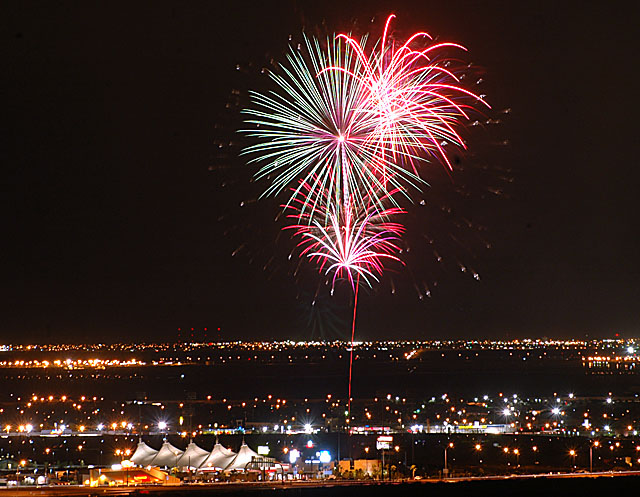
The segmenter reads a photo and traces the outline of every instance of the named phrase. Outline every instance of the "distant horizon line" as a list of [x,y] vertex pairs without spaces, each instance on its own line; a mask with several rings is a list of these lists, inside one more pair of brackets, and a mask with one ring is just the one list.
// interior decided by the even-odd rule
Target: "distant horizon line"
[[[351,344],[350,340],[341,339],[323,340],[297,340],[293,339],[273,340],[257,340],[181,340],[152,342],[148,341],[121,341],[89,343],[76,341],[64,342],[32,342],[24,343],[14,342],[0,343],[0,352],[10,347],[16,347],[29,349],[44,347],[49,348],[71,346],[90,346],[94,347],[113,346],[158,346],[181,345],[204,346],[272,344],[276,345],[312,345]],[[477,339],[408,339],[386,340],[357,340],[352,343],[358,346],[365,344],[452,344],[570,344],[585,344],[598,342],[605,343],[623,343],[640,341],[640,337],[633,337],[579,338],[553,338],[544,336],[536,338],[490,339],[491,338]]]

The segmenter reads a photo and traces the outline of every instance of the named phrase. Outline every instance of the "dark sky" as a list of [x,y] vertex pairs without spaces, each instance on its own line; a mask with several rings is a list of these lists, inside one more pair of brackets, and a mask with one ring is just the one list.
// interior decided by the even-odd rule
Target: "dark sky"
[[[409,338],[640,335],[640,225],[638,221],[637,50],[635,16],[620,3],[480,1],[360,2],[225,2],[12,2],[0,6],[3,97],[0,283],[0,342],[128,339],[145,341],[172,338],[179,327],[218,330],[222,338],[297,338],[347,335],[349,293],[343,288],[331,299],[316,273],[304,270],[295,278],[286,255],[294,243],[277,232],[275,202],[247,203],[263,185],[249,185],[250,170],[238,156],[238,102],[244,102],[246,88],[263,88],[266,82],[259,70],[272,57],[281,59],[291,33],[298,40],[303,29],[315,35],[345,30],[378,32],[387,13],[396,12],[398,36],[422,29],[465,44],[484,81],[478,91],[486,94],[502,124],[470,134],[478,148],[461,162],[461,171],[426,193],[429,205],[456,206],[451,217],[417,214],[416,229],[406,236],[413,249],[406,266],[392,273],[395,295],[388,278],[374,291],[361,293],[358,338]],[[460,217],[486,228],[479,243],[475,234],[450,237]],[[417,242],[425,231],[435,241],[446,264],[434,263],[433,249]],[[474,194],[464,201],[456,200],[457,186]],[[424,293],[426,284],[432,295],[419,300],[415,285]],[[480,281],[459,269],[472,266]]]

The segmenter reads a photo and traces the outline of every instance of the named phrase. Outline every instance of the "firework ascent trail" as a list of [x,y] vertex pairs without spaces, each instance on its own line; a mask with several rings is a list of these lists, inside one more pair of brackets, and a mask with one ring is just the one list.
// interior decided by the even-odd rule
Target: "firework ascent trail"
[[277,89],[267,94],[251,92],[254,107],[244,110],[254,128],[242,131],[258,140],[242,152],[252,156],[249,162],[262,164],[255,177],[272,181],[262,195],[279,195],[286,191],[291,192],[283,206],[295,238],[299,238],[300,256],[314,261],[321,273],[332,274],[331,288],[341,279],[349,281],[355,294],[350,353],[348,419],[350,423],[351,385],[358,288],[361,282],[369,286],[378,281],[386,262],[400,262],[398,243],[405,228],[395,220],[403,214],[400,204],[427,183],[421,165],[437,161],[452,170],[446,147],[462,149],[466,147],[457,129],[479,105],[490,107],[482,98],[460,86],[460,62],[445,55],[450,51],[467,51],[457,43],[434,43],[426,32],[415,33],[402,43],[392,38],[389,30],[394,14],[387,18],[381,39],[371,46],[366,35],[359,40],[344,33],[327,40],[324,48],[318,39],[305,37],[304,50],[291,48],[285,64],[280,64],[280,72],[269,74]]

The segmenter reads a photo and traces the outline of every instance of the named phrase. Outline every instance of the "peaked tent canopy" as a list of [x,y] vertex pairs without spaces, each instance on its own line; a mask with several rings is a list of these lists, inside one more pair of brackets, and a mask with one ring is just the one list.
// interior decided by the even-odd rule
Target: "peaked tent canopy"
[[134,453],[130,459],[133,463],[139,466],[144,466],[149,465],[156,456],[158,454],[158,450],[154,449],[141,440],[140,440],[136,449]]
[[178,460],[176,464],[177,467],[191,468],[194,469],[198,468],[209,455],[209,452],[197,446],[194,442],[190,442],[182,455]]
[[243,443],[238,452],[238,453],[229,465],[225,469],[226,471],[237,470],[244,470],[248,463],[250,463],[253,457],[260,457],[256,452],[249,448],[247,444],[243,442]]
[[151,462],[152,466],[163,467],[175,467],[179,458],[183,453],[183,451],[176,447],[165,441],[155,457]]
[[217,441],[208,457],[202,462],[199,468],[201,471],[212,470],[223,470],[229,465],[236,455],[234,452],[224,447]]

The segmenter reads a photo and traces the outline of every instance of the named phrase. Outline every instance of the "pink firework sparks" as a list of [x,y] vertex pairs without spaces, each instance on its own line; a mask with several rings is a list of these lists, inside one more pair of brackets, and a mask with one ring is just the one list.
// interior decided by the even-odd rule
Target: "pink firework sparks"
[[367,146],[378,159],[372,166],[376,168],[385,184],[389,177],[388,164],[402,162],[418,175],[416,162],[430,156],[437,158],[452,170],[450,161],[444,148],[445,144],[450,143],[461,148],[466,148],[463,140],[456,129],[461,119],[469,120],[469,110],[474,108],[469,102],[479,102],[485,106],[490,107],[481,97],[459,86],[459,78],[448,68],[453,61],[441,55],[444,49],[467,50],[457,43],[438,43],[424,46],[424,41],[432,39],[429,34],[422,32],[415,33],[405,42],[401,44],[388,40],[389,25],[395,15],[390,15],[387,19],[381,41],[366,55],[362,43],[345,34],[339,35],[352,49],[360,61],[360,69],[357,73],[340,66],[332,66],[323,70],[342,72],[357,80],[366,90],[366,95],[356,112],[365,121],[371,123],[372,128],[367,137]]
[[289,206],[293,211],[288,217],[296,219],[297,223],[284,229],[295,229],[295,236],[300,236],[301,240],[298,245],[301,249],[301,256],[305,256],[318,263],[319,271],[328,274],[333,274],[332,288],[338,278],[346,277],[354,289],[360,279],[370,286],[384,272],[384,261],[401,261],[397,256],[400,250],[397,244],[404,229],[402,225],[390,220],[403,213],[400,208],[394,207],[378,211],[378,199],[367,209],[359,208],[360,203],[347,199],[346,204],[329,205],[315,215],[308,214],[308,210],[300,209],[303,199]]

